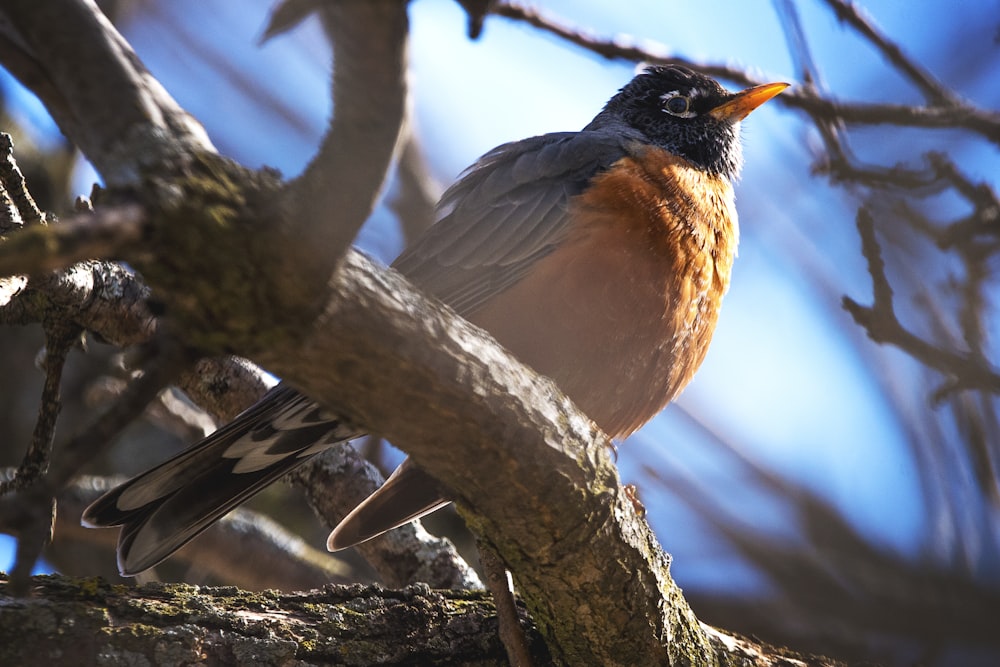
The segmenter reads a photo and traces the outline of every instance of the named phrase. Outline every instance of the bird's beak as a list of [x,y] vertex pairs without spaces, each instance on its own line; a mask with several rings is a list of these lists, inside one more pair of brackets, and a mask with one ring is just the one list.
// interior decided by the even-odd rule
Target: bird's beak
[[752,87],[740,92],[722,104],[709,111],[709,115],[718,120],[731,123],[735,123],[741,121],[755,109],[786,89],[791,84],[780,82],[775,82]]

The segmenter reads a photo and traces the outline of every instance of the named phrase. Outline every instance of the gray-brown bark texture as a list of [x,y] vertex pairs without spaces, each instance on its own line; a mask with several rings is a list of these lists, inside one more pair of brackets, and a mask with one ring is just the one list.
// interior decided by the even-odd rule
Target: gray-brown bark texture
[[[89,665],[223,666],[348,665],[507,665],[507,658],[498,636],[495,608],[486,593],[434,590],[418,585],[395,591],[375,586],[328,586],[319,590],[289,593],[270,591],[251,593],[236,588],[154,584],[142,586],[110,585],[100,580],[45,576],[33,578],[31,598],[10,598],[4,580],[0,578],[0,664],[66,666]],[[783,651],[709,629],[715,659],[719,665],[802,667],[834,667],[843,663]],[[519,604],[520,615],[536,665],[548,664],[551,659],[541,636]],[[683,661],[674,664],[709,664]]]

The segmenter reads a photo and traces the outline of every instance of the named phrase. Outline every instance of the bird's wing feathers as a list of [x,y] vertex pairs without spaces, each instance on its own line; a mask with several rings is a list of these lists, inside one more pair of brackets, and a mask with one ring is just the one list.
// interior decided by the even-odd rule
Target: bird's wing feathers
[[535,261],[552,251],[568,231],[570,199],[582,191],[591,178],[626,154],[622,136],[598,132],[548,134],[498,147],[479,160],[443,195],[439,204],[438,222],[400,256],[393,265],[413,283],[464,315],[470,315],[492,297],[520,280]]

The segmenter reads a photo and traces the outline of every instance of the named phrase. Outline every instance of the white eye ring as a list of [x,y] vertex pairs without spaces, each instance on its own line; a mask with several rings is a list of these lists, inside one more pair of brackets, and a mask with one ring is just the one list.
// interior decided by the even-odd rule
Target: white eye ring
[[[683,95],[678,91],[672,91],[661,96],[662,110],[666,113],[681,118],[691,118],[697,114],[690,109],[691,97]],[[673,101],[678,100],[681,104]]]

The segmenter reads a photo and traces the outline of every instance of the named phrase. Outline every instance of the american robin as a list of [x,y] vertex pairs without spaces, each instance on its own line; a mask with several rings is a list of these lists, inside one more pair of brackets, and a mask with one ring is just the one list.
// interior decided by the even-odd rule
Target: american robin
[[[788,86],[777,82],[730,94],[711,78],[679,66],[655,66],[645,69],[615,95],[582,131],[549,134],[499,146],[475,162],[440,199],[437,221],[392,264],[415,285],[486,330],[517,357],[551,379],[612,438],[625,438],[654,416],[685,387],[704,358],[730,278],[739,233],[732,184],[743,166],[738,122]],[[119,570],[132,576],[158,563],[247,498],[319,452],[358,435],[317,404],[282,383],[235,420],[180,455],[108,492],[85,511],[84,523],[91,526],[122,526],[118,548]],[[327,546],[335,551],[363,541],[447,504],[433,479],[407,461],[331,533]]]

